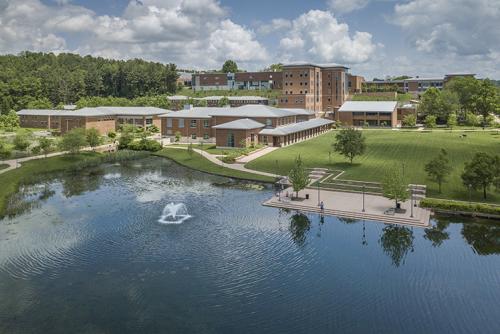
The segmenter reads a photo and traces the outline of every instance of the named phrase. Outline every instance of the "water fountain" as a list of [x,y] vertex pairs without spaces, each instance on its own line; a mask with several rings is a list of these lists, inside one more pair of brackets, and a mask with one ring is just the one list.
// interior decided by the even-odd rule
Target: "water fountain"
[[163,210],[162,214],[158,222],[164,224],[180,224],[192,217],[187,213],[187,208],[184,203],[177,203],[179,204],[170,203],[165,206]]

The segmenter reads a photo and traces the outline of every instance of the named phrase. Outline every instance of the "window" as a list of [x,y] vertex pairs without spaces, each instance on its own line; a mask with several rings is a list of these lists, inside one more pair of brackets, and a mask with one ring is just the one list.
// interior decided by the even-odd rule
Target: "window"
[[209,140],[209,136],[206,132],[203,136],[203,139],[207,140],[208,138]]
[[178,122],[178,127],[180,128],[184,128],[184,119],[179,119]]
[[172,128],[172,119],[171,118],[167,118],[167,128]]
[[150,118],[147,118],[146,121],[146,125],[151,125],[153,122],[154,121]]
[[196,128],[197,124],[197,121],[194,119],[190,121],[190,128]]
[[234,147],[234,134],[232,133],[228,133],[227,138],[227,147]]
[[208,128],[209,126],[209,120],[204,120],[203,123],[204,128]]
[[192,134],[191,137],[192,139],[196,139],[197,138],[196,134]]
[[268,126],[272,126],[272,120],[270,119],[266,119],[266,125]]

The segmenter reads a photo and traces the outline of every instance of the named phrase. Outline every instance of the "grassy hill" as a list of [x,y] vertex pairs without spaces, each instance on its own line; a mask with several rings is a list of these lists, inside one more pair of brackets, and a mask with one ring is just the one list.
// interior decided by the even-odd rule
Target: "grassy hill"
[[[468,190],[462,185],[460,175],[463,170],[465,162],[471,159],[474,154],[481,151],[500,155],[500,135],[496,132],[468,132],[466,138],[460,138],[460,132],[437,131],[429,132],[378,130],[367,130],[363,132],[366,138],[367,150],[363,156],[356,158],[352,166],[345,158],[335,153],[331,154],[331,163],[329,163],[329,152],[334,141],[335,132],[331,132],[310,140],[277,150],[246,165],[248,168],[286,175],[292,166],[295,157],[300,154],[307,167],[324,167],[335,169],[346,170],[341,179],[348,179],[377,182],[382,180],[387,170],[394,168],[404,168],[405,175],[409,183],[428,184],[428,196],[464,200],[468,200]],[[428,180],[423,166],[432,158],[438,154],[441,148],[447,149],[453,170],[447,183],[443,185],[443,194],[438,194],[436,184]],[[500,194],[492,189],[489,194],[488,202],[500,203]],[[480,192],[473,192],[473,201],[483,201]]]

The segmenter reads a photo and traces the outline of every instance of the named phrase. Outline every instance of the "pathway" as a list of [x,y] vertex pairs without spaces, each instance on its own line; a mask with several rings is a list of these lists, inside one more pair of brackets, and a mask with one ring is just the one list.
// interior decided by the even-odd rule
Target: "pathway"
[[[1,170],[0,169],[0,174],[4,173],[11,170],[21,167],[21,163],[28,161],[41,159],[51,157],[58,156],[69,153],[65,151],[63,152],[56,152],[45,155],[30,156],[28,157],[16,159],[6,160],[0,160],[0,164],[6,164],[10,166],[6,168]],[[96,151],[106,151],[115,150],[116,147],[115,144],[105,144],[95,148]],[[93,149],[89,147],[82,149],[84,151],[90,151]]]
[[265,148],[252,152],[249,154],[241,158],[237,159],[237,163],[245,164],[256,159],[261,157],[278,149],[278,147],[265,147]]
[[[224,167],[244,172],[266,176],[272,177],[276,177],[279,175],[258,171],[245,168],[243,164],[239,164],[237,163],[231,164],[225,163],[218,159],[217,158],[216,156],[199,149],[192,149],[213,163],[218,165]],[[185,147],[174,147],[170,146],[167,148],[172,149],[188,149]]]
[[275,196],[262,204],[268,206],[309,212],[322,213],[318,206],[319,201],[323,201],[324,205],[323,214],[356,219],[378,221],[387,223],[423,227],[428,227],[430,223],[430,210],[418,207],[413,207],[413,217],[411,217],[412,210],[410,201],[401,204],[402,209],[406,209],[406,213],[397,213],[393,215],[387,215],[383,213],[388,209],[394,207],[394,201],[385,198],[381,196],[365,194],[365,210],[363,213],[363,195],[359,193],[340,192],[321,189],[319,195],[318,201],[318,189],[307,188],[299,192],[299,197],[304,198],[307,193],[310,198],[297,201],[292,201],[286,196],[286,192],[291,196],[293,190],[289,188],[281,192],[281,197]]

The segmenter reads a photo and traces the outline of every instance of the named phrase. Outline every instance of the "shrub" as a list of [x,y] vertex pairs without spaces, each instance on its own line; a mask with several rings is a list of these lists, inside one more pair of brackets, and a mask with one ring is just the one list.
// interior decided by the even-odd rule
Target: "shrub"
[[152,133],[159,133],[159,129],[156,125],[152,125],[148,127],[147,130]]
[[115,132],[111,131],[107,134],[108,138],[113,139],[115,139],[117,135],[116,134]]
[[454,201],[438,199],[430,198],[425,198],[420,201],[420,207],[441,209],[451,211],[458,211],[469,212],[484,213],[489,214],[500,215],[500,206],[495,206],[487,204],[479,203],[473,203]]
[[154,140],[144,139],[140,139],[142,140],[132,142],[128,144],[128,149],[136,151],[146,151],[155,152],[161,150],[162,148],[161,144]]

